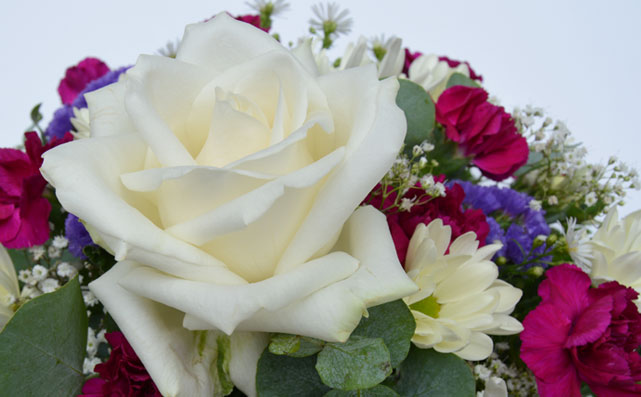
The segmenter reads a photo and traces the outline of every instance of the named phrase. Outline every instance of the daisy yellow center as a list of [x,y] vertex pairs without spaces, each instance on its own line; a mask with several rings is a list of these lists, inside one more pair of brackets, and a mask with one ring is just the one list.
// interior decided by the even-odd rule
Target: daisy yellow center
[[433,318],[438,318],[440,310],[441,305],[437,301],[437,300],[434,296],[430,296],[426,298],[414,303],[410,305],[410,309],[418,311],[429,316]]

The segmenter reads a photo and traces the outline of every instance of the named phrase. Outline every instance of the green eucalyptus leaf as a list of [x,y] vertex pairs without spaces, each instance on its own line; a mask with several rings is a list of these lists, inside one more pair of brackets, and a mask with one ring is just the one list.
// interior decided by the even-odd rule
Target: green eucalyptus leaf
[[275,355],[270,353],[268,349],[265,349],[258,362],[256,379],[257,395],[260,397],[321,397],[331,389],[323,384],[315,368],[316,357],[312,356],[301,358],[290,357],[283,355]]
[[416,326],[414,318],[406,304],[401,300],[394,301],[373,307],[368,309],[369,314],[368,318],[362,318],[358,326],[354,331],[352,335],[374,338],[378,337],[382,338],[390,353],[390,361],[394,369],[406,358],[410,348],[411,339],[414,334]]
[[87,340],[87,316],[77,276],[57,291],[39,296],[21,306],[0,334],[0,394],[8,396],[70,396],[79,394],[85,379],[82,372]]
[[318,355],[316,369],[323,383],[335,389],[348,390],[366,389],[377,385],[390,375],[392,371],[389,352],[382,338],[369,338],[353,335],[346,343],[328,343]]
[[398,397],[399,395],[394,391],[388,387],[383,385],[378,385],[370,389],[360,390],[347,391],[341,390],[332,390],[322,397]]
[[268,347],[269,352],[276,355],[288,355],[295,352],[299,350],[300,346],[300,337],[296,335],[286,334],[277,334],[272,337],[270,343]]
[[287,355],[293,357],[306,357],[317,353],[322,350],[325,342],[317,339],[288,334],[276,334],[272,336],[268,349],[272,354],[281,355]]
[[405,139],[405,150],[410,154],[414,146],[419,144],[426,140],[433,140],[431,135],[435,125],[435,108],[434,103],[429,94],[419,85],[406,79],[399,79],[400,87],[396,99],[396,104],[404,111],[407,122],[407,133]]
[[399,367],[397,379],[389,384],[398,394],[404,397],[475,397],[475,380],[471,370],[465,361],[453,354],[445,354],[439,353],[432,349],[422,349],[412,346],[408,356]]
[[11,259],[17,274],[20,270],[24,270],[30,268],[33,264],[30,259],[29,251],[25,249],[6,249]]
[[449,88],[453,86],[460,86],[475,87],[477,88],[481,86],[473,80],[466,76],[460,73],[453,73],[448,80],[446,88]]

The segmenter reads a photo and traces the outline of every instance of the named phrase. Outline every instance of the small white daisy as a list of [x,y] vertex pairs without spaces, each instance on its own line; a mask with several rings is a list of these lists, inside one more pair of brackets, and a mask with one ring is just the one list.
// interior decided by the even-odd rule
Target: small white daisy
[[284,0],[256,0],[250,3],[248,1],[246,4],[253,9],[259,13],[274,16],[278,15],[289,9],[290,6],[289,3]]
[[349,16],[349,12],[347,9],[341,10],[339,4],[331,2],[333,3],[320,3],[312,6],[312,10],[316,18],[312,18],[309,22],[312,27],[319,31],[325,32],[327,35],[336,34],[346,34],[350,32],[353,21]]
[[567,229],[564,233],[568,247],[569,254],[575,264],[588,274],[590,271],[592,258],[593,258],[591,247],[589,244],[589,239],[586,228],[576,228],[576,218],[570,217],[567,221],[568,224]]

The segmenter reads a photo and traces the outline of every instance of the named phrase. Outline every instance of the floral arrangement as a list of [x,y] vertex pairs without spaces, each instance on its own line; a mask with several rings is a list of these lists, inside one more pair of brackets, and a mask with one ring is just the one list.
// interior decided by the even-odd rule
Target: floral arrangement
[[405,48],[400,38],[359,39],[335,59],[329,49],[352,26],[348,12],[331,3],[314,6],[308,35],[285,46],[273,29],[273,17],[290,7],[283,1],[256,0],[253,14],[236,16],[226,12],[187,27],[181,41],[115,70],[98,58],[88,57],[65,71],[58,88],[62,104],[45,127],[38,105],[31,112],[32,127],[19,148],[0,148],[0,388],[6,395],[159,396],[535,396],[641,396],[641,210],[619,219],[616,208],[627,190],[640,187],[637,172],[613,158],[605,165],[586,163],[584,150],[565,127],[531,106],[509,112],[482,87],[483,79],[469,63]]

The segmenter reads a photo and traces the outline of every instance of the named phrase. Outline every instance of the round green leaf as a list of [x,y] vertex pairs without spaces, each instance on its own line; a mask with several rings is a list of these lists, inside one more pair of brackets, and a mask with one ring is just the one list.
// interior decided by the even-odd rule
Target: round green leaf
[[431,134],[435,125],[435,106],[429,94],[419,85],[411,81],[404,79],[399,79],[400,87],[396,99],[396,104],[404,111],[407,122],[407,133],[405,139],[406,150],[411,153],[413,146],[421,143],[426,140],[431,140]]
[[390,354],[382,338],[369,338],[353,335],[346,343],[328,343],[318,355],[316,369],[323,383],[335,389],[347,390],[368,389],[378,384],[391,374],[392,368],[390,361]]
[[473,80],[466,76],[460,73],[455,73],[451,75],[451,76],[448,80],[447,84],[447,88],[449,88],[453,86],[457,86],[462,85],[460,86],[475,87],[480,87],[480,85]]
[[445,354],[439,353],[432,349],[422,349],[412,346],[409,354],[405,361],[399,366],[398,377],[394,385],[389,384],[398,394],[404,397],[440,397],[444,396],[453,397],[475,397],[475,381],[471,370],[465,361],[453,354]]
[[70,396],[79,394],[85,380],[82,371],[86,349],[87,329],[87,317],[78,279],[74,278],[57,291],[39,296],[23,305],[6,325],[0,336],[0,394],[8,396]]
[[405,359],[409,351],[411,343],[411,339],[415,331],[416,326],[414,318],[407,306],[402,300],[398,300],[377,306],[368,309],[369,314],[368,318],[362,318],[358,326],[354,331],[352,335],[357,335],[365,337],[374,338],[378,337],[382,338],[390,353],[390,361],[394,369]]
[[327,393],[324,397],[398,397],[399,395],[387,386],[382,385],[378,385],[370,389],[360,390],[347,391],[341,390],[333,390]]
[[283,355],[277,355],[271,354],[267,348],[261,356],[258,362],[256,379],[257,395],[260,397],[280,397],[284,396],[299,397],[321,397],[331,389],[322,383],[316,370],[315,369],[316,357],[312,356],[301,358],[290,357]]

